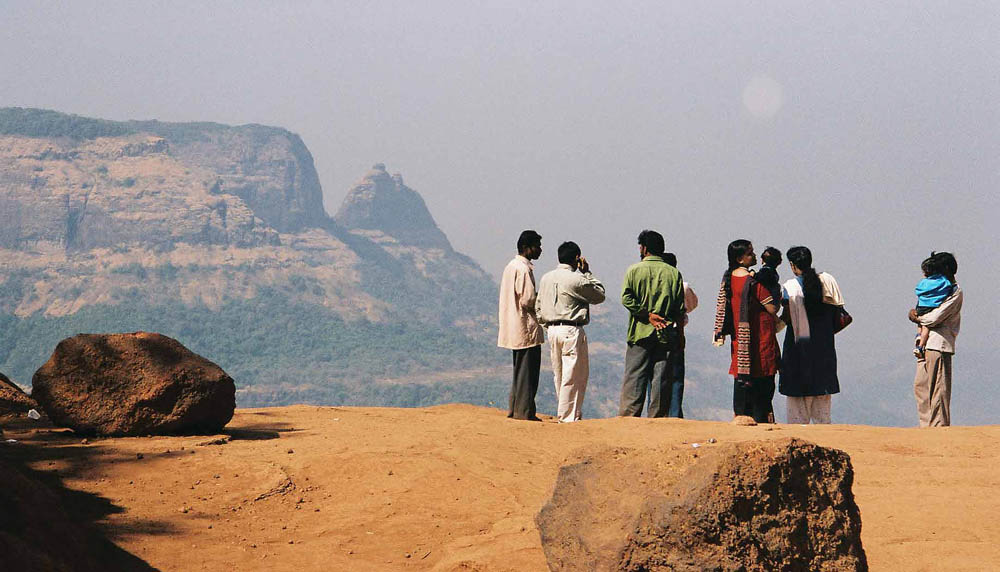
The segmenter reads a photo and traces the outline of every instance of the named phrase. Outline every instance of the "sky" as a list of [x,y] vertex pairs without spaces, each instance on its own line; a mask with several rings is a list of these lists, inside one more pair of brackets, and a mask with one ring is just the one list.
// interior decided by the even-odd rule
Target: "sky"
[[707,337],[727,243],[736,238],[750,238],[758,249],[804,244],[812,249],[816,267],[837,277],[855,322],[838,340],[843,383],[883,384],[888,392],[905,392],[912,377],[912,327],[903,317],[914,302],[920,262],[934,249],[955,252],[966,301],[956,366],[956,397],[1000,409],[997,343],[1000,289],[990,262],[998,241],[1000,166],[1000,6],[994,2],[616,2],[285,2],[39,2],[0,0],[0,106],[40,107],[102,118],[276,124],[301,135],[314,157],[330,213],[372,164],[382,161],[421,194],[454,246],[498,277],[522,228],[534,228],[544,236],[541,270],[554,266],[556,246],[565,239],[579,242],[599,278],[617,291],[625,268],[637,259],[636,236],[644,227],[662,231],[685,277],[702,297],[703,309],[692,317],[692,331]]

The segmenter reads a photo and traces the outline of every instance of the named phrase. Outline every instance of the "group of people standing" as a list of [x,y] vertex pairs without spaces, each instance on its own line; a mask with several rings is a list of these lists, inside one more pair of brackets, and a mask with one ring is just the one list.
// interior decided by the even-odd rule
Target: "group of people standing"
[[[831,423],[831,396],[839,392],[835,335],[852,322],[838,284],[831,274],[814,270],[811,250],[799,245],[785,252],[793,277],[781,283],[778,277],[782,253],[770,246],[763,253],[760,269],[752,242],[743,239],[731,242],[727,247],[728,266],[719,285],[713,340],[719,346],[730,336],[734,423],[749,425],[775,422],[772,403],[775,390],[786,396],[788,423]],[[577,243],[565,241],[558,249],[559,266],[543,276],[536,290],[532,262],[542,254],[540,234],[526,229],[517,240],[518,255],[505,267],[500,288],[498,345],[513,351],[513,376],[508,417],[538,421],[535,406],[544,330],[548,331],[559,422],[580,421],[589,373],[587,337],[584,328],[590,321],[590,305],[605,302],[606,288],[593,274]],[[626,355],[619,416],[640,416],[647,402],[649,417],[683,417],[685,327],[688,314],[698,305],[697,297],[678,271],[676,256],[666,251],[663,236],[646,229],[637,238],[640,261],[627,269],[620,299],[629,314]],[[950,253],[934,253],[924,264],[925,279],[916,290],[933,293],[923,297],[908,317],[922,328],[917,339],[918,368],[914,386],[921,426],[950,424],[951,357],[959,327],[962,293],[954,278],[958,265]],[[786,329],[783,345],[779,347],[777,334]]]

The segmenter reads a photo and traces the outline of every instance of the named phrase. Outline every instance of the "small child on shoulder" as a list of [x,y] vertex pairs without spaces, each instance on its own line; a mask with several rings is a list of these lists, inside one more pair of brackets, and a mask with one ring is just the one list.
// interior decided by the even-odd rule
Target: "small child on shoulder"
[[782,254],[777,248],[769,246],[761,253],[762,266],[755,274],[755,280],[767,289],[775,303],[779,303],[782,299],[778,273],[777,269],[780,265],[782,261]]
[[[915,289],[917,300],[916,311],[917,315],[924,315],[939,307],[954,291],[955,285],[945,275],[944,270],[939,265],[934,253],[922,262],[921,269],[925,277],[917,285]],[[919,360],[923,360],[929,335],[929,328],[919,324],[913,354]]]

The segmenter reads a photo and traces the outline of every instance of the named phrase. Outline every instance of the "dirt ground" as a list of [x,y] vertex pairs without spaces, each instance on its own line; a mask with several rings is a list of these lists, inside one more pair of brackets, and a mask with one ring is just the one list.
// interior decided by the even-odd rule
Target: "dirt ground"
[[1000,426],[922,430],[833,425],[740,427],[718,422],[613,418],[566,424],[512,421],[498,410],[461,405],[421,409],[355,408],[301,406],[237,411],[225,434],[217,436],[82,439],[66,430],[35,427],[21,423],[4,431],[33,469],[56,473],[115,544],[163,571],[222,570],[374,570],[401,569],[501,571],[546,570],[545,559],[533,518],[551,493],[559,467],[607,446],[654,450],[674,447],[693,455],[698,449],[732,441],[794,436],[849,452],[856,472],[855,493],[863,519],[863,541],[872,571],[1000,570]]

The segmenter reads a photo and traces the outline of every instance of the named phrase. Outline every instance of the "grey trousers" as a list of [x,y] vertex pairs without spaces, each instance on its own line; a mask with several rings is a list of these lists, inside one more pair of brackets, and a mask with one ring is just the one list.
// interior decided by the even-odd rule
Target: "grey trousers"
[[950,400],[952,380],[952,354],[928,349],[925,353],[925,360],[918,361],[914,383],[914,393],[917,404],[920,427],[950,426]]
[[677,373],[672,357],[673,353],[679,351],[657,341],[655,335],[633,344],[629,343],[625,358],[625,372],[622,389],[619,416],[641,416],[646,397],[647,387],[649,394],[649,406],[648,417],[666,417],[670,415],[672,398],[674,394],[674,384],[683,383],[683,379],[676,379]]
[[509,408],[508,417],[525,420],[537,420],[535,399],[538,387],[541,356],[541,345],[512,351],[513,355],[513,376],[509,402]]

